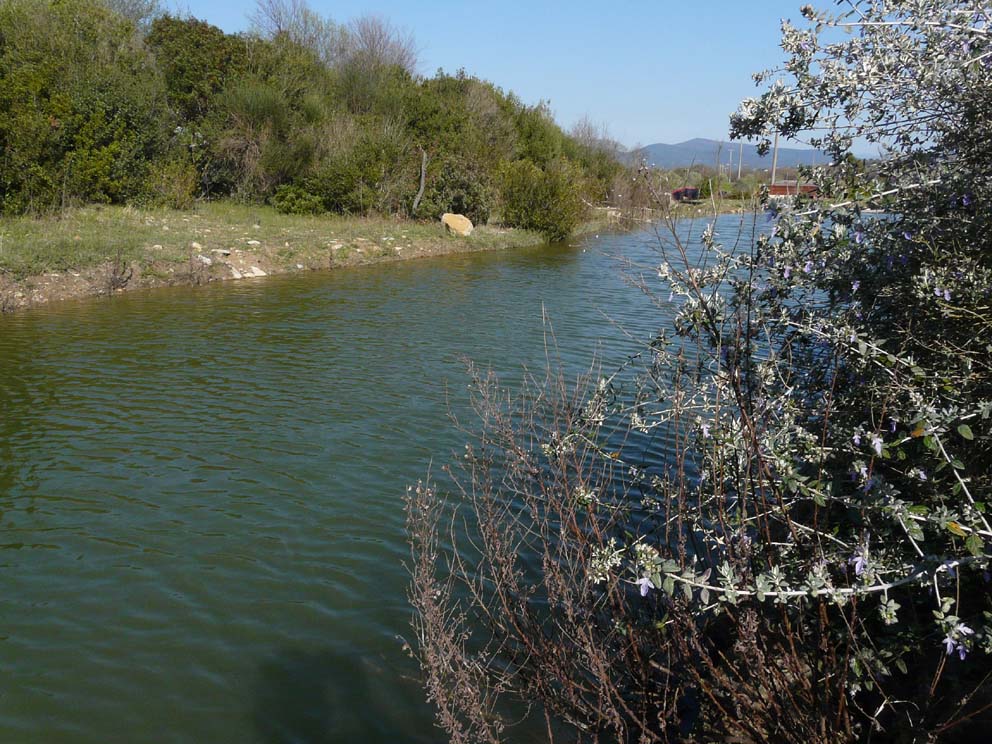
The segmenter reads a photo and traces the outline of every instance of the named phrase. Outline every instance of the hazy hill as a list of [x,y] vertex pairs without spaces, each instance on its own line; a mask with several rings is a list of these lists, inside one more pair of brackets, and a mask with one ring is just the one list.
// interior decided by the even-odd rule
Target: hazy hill
[[[732,161],[736,169],[741,145],[737,142],[721,142],[714,140],[698,138],[675,144],[656,143],[632,152],[633,157],[645,160],[649,165],[665,169],[700,165],[715,166],[718,158],[721,164],[726,165]],[[830,162],[830,158],[823,153],[809,149],[787,148],[779,146],[778,166],[783,168],[794,167],[800,165],[823,164]],[[762,158],[758,154],[756,145],[743,143],[743,162],[745,168],[772,168],[772,153]]]

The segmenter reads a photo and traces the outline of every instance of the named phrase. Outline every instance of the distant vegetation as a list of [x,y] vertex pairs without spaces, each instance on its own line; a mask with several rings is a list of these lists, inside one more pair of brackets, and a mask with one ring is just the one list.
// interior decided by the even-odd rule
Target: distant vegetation
[[503,224],[539,230],[553,239],[565,236],[580,217],[584,202],[602,203],[623,171],[614,146],[585,124],[569,136],[555,123],[546,104],[528,105],[492,84],[463,73],[419,77],[414,39],[381,18],[363,17],[344,25],[320,16],[299,0],[260,0],[250,33],[231,35],[197,18],[160,15],[149,0],[5,0],[0,7],[0,210],[5,215],[43,213],[85,203],[134,203],[186,209],[197,199],[227,197],[250,203],[269,202],[284,213],[378,215],[433,219],[450,210],[482,223],[497,217]]

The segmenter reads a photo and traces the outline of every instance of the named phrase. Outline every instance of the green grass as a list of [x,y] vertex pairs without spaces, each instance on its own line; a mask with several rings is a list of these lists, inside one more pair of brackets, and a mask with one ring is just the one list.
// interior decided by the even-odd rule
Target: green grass
[[[187,262],[191,254],[221,248],[263,251],[276,262],[327,263],[327,256],[333,243],[343,246],[335,254],[336,262],[351,256],[365,243],[370,247],[361,253],[369,257],[392,256],[394,246],[445,252],[507,248],[541,243],[539,235],[518,230],[501,230],[482,225],[467,239],[448,236],[440,224],[378,218],[284,215],[267,206],[254,206],[223,201],[201,203],[189,212],[114,206],[86,206],[59,215],[15,218],[0,222],[0,272],[14,279],[54,272],[90,269],[120,258],[158,272],[154,266]],[[247,245],[250,239],[260,245]]]

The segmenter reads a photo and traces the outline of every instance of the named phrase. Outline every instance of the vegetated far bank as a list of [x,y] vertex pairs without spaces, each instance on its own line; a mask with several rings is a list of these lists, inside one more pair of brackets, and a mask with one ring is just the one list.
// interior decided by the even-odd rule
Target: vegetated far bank
[[539,232],[551,240],[563,239],[584,217],[585,203],[603,204],[625,170],[617,156],[617,146],[587,124],[568,135],[555,122],[547,103],[529,105],[493,84],[464,73],[420,76],[413,39],[384,20],[369,16],[343,24],[321,16],[297,0],[260,0],[250,32],[231,35],[199,19],[143,12],[152,4],[94,0],[7,0],[0,7],[0,212],[3,216],[42,215],[92,203],[188,209],[198,200],[232,199],[245,204],[267,204],[286,214],[405,218],[435,222],[446,211],[466,215],[478,226],[490,223]]
[[[283,215],[269,205],[252,206],[226,202],[199,202],[192,211],[95,205],[71,210],[59,216],[14,218],[0,227],[0,310],[7,311],[78,297],[102,295],[149,287],[203,284],[216,281],[247,279],[271,274],[328,269],[465,252],[524,247],[545,242],[540,232],[481,225],[468,237],[450,236],[440,224],[377,217],[313,216]],[[591,229],[599,223],[588,222],[578,229]]]

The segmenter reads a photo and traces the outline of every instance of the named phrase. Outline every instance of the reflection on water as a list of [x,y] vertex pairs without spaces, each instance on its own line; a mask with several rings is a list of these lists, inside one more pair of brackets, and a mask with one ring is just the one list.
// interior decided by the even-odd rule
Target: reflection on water
[[428,467],[461,446],[447,414],[466,410],[464,356],[495,367],[512,384],[524,366],[541,367],[546,352],[542,310],[552,318],[562,361],[578,371],[597,353],[608,364],[638,348],[603,316],[615,320],[636,337],[647,338],[668,320],[639,293],[625,286],[614,256],[657,262],[649,232],[512,252],[461,256],[200,288],[149,291],[106,300],[83,301],[0,318],[0,647],[0,740],[41,742],[174,741],[235,742],[436,741],[439,736],[398,636],[408,633],[402,494]]

